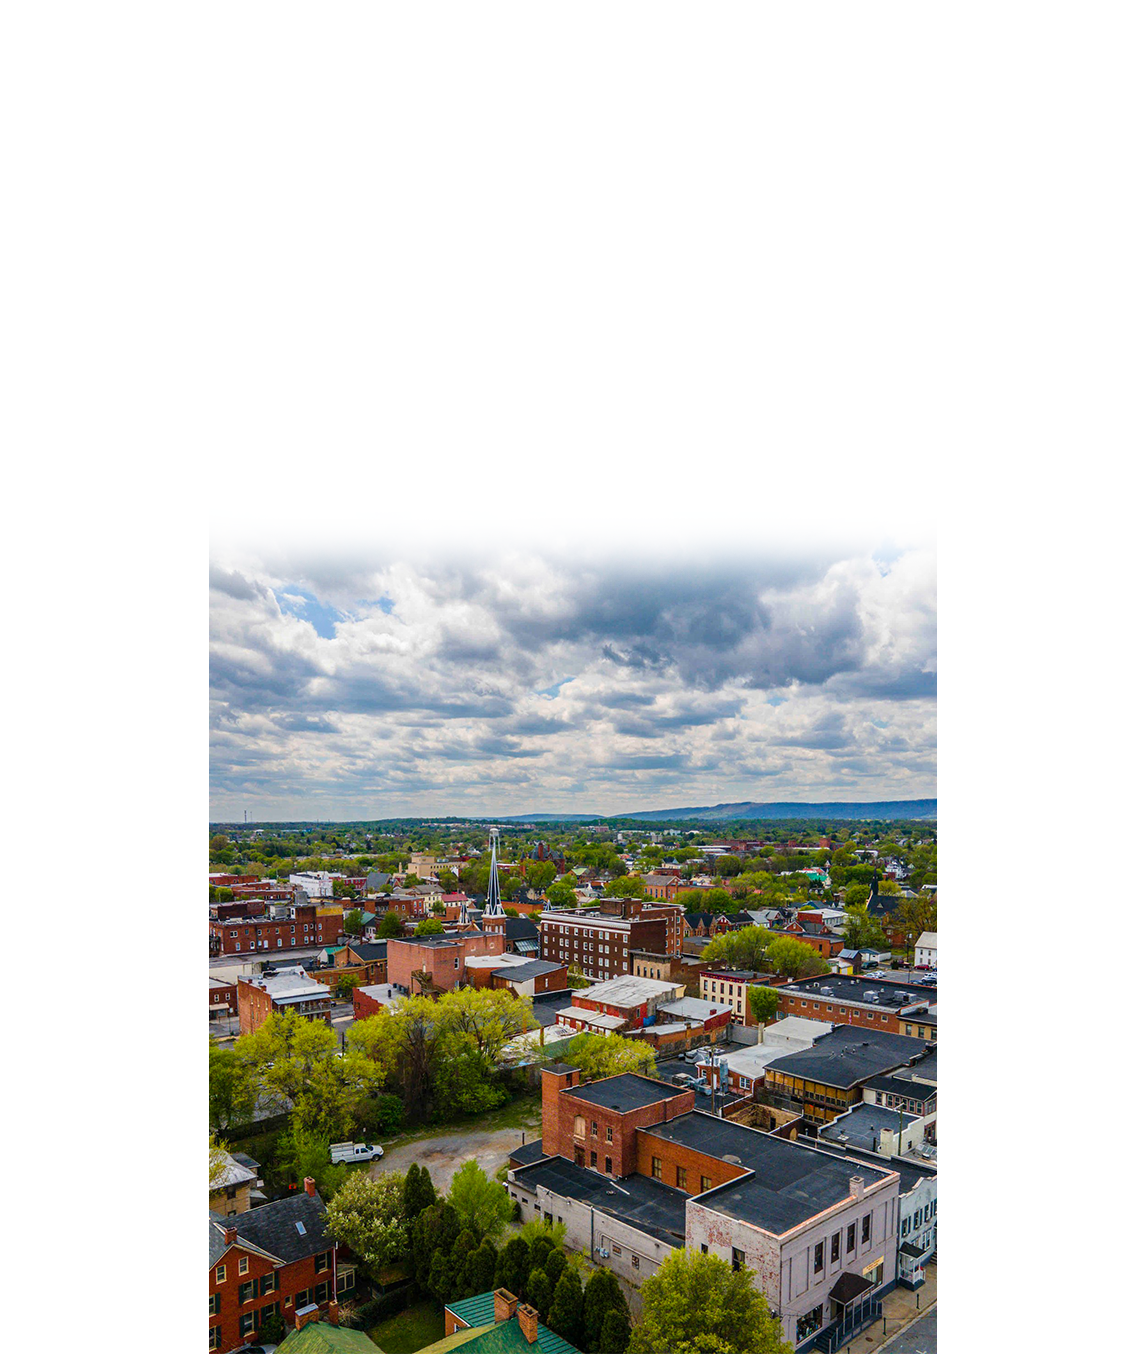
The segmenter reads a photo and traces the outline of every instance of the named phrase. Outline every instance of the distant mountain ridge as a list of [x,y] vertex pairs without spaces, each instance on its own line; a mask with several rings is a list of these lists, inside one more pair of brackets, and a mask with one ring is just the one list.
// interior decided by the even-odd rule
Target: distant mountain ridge
[[900,801],[854,802],[850,801],[765,803],[751,801],[602,815],[578,814],[523,814],[504,817],[504,822],[581,822],[620,818],[650,822],[680,819],[693,819],[711,821],[746,819],[766,820],[823,818],[842,819],[937,819],[937,798]]

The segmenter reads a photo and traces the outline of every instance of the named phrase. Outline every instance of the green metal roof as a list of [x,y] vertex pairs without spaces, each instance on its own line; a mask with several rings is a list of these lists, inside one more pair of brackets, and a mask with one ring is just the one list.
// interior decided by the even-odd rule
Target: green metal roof
[[[419,1354],[440,1354],[464,1346],[466,1354],[581,1354],[577,1349],[539,1321],[537,1342],[532,1345],[526,1340],[516,1317],[494,1324],[494,1293],[490,1291],[470,1298],[457,1300],[446,1304],[446,1309],[472,1328],[467,1331],[460,1331],[433,1345],[424,1348]],[[466,1341],[460,1336],[470,1336]]]
[[285,1354],[377,1354],[377,1347],[366,1333],[332,1325],[319,1321],[311,1321],[299,1330],[291,1331],[277,1348]]

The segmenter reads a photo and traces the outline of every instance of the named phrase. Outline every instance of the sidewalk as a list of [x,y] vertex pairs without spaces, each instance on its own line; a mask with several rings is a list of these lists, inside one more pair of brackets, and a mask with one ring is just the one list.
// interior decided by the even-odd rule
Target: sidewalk
[[[924,1285],[915,1293],[898,1286],[883,1298],[883,1316],[843,1347],[843,1351],[852,1350],[854,1354],[878,1349],[934,1305],[937,1298],[937,1261],[933,1261],[925,1267],[926,1279]],[[918,1298],[918,1311],[915,1305]]]

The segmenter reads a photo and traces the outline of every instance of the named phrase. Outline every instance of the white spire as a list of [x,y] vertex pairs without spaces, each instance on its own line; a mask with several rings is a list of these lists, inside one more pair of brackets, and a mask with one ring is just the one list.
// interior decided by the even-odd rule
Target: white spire
[[497,827],[491,827],[489,835],[490,850],[491,854],[489,880],[487,894],[487,902],[484,911],[485,916],[495,917],[504,915],[500,899],[500,890],[497,863],[497,845],[499,834]]

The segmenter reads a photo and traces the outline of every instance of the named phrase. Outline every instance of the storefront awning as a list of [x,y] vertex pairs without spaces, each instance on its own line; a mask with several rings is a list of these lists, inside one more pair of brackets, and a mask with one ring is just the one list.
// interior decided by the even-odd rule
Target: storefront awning
[[829,1293],[831,1299],[842,1304],[846,1304],[863,1295],[873,1286],[871,1280],[855,1273],[845,1272],[840,1277]]

